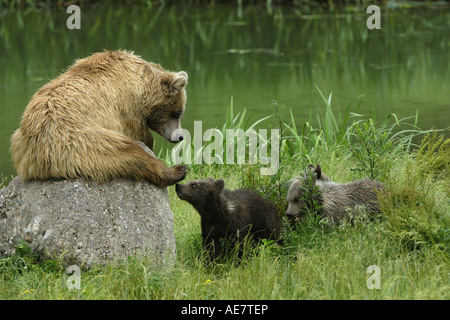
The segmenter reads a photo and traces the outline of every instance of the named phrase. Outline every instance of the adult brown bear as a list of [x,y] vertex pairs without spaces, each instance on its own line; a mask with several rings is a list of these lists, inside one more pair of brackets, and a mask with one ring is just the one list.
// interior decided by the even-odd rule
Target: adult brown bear
[[124,51],[105,51],[77,61],[64,73],[44,86],[35,93],[24,112],[20,127],[13,135],[11,141],[11,152],[19,177],[24,180],[40,180],[81,178],[104,181],[120,177],[149,181],[157,186],[169,186],[185,178],[186,166],[180,165],[167,168],[162,161],[144,151],[134,140],[140,140],[153,150],[153,138],[148,128],[152,129],[171,142],[177,142],[183,139],[180,121],[185,109],[186,95],[187,73],[183,71],[177,73],[165,71],[161,66],[146,61],[130,52]]

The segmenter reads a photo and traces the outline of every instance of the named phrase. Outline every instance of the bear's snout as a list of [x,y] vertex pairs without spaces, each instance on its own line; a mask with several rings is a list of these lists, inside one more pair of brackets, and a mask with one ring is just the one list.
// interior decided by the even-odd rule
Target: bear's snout
[[179,142],[183,140],[184,139],[182,135],[180,135],[176,138],[175,142]]
[[184,200],[185,196],[185,195],[182,190],[182,185],[181,185],[177,183],[175,186],[175,190],[177,194],[180,199]]
[[296,219],[298,216],[298,214],[295,214],[289,211],[286,212],[286,217],[289,219]]
[[175,129],[170,135],[170,142],[175,143],[182,141],[184,139],[182,131],[182,129]]

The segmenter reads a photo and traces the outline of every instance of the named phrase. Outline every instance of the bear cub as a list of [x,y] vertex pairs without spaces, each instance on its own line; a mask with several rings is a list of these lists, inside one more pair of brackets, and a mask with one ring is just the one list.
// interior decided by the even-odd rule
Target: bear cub
[[383,191],[383,184],[375,180],[365,179],[342,184],[333,182],[322,172],[320,165],[314,167],[311,163],[305,170],[303,175],[295,179],[288,191],[287,197],[288,207],[286,214],[288,218],[295,220],[299,219],[309,210],[319,207],[321,215],[330,219],[335,222],[348,217],[350,212],[357,213],[361,209],[370,214],[380,213],[379,203],[377,197],[377,192]]
[[203,244],[206,249],[212,251],[217,256],[220,251],[220,238],[228,240],[232,243],[242,242],[248,234],[255,239],[265,239],[278,240],[281,230],[281,224],[274,204],[262,197],[254,191],[248,190],[235,190],[231,191],[224,188],[224,180],[220,179],[207,178],[202,180],[193,180],[183,184],[176,184],[176,191],[179,198],[188,202],[197,210],[201,217],[201,224]]

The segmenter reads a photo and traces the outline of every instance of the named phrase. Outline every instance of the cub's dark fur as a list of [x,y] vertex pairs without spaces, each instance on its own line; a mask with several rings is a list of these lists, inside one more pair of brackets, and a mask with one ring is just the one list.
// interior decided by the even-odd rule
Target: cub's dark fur
[[206,178],[208,179],[190,181],[185,184],[176,184],[176,190],[177,194],[180,199],[187,201],[198,211],[201,217],[201,224],[203,243],[205,247],[216,252],[216,256],[220,245],[219,238],[229,239],[233,242],[244,240],[247,235],[251,235],[255,239],[265,239],[277,240],[280,234],[281,228],[281,224],[275,206],[269,201],[263,198],[256,192],[249,190],[237,190],[231,191],[224,188],[224,181],[221,179]]

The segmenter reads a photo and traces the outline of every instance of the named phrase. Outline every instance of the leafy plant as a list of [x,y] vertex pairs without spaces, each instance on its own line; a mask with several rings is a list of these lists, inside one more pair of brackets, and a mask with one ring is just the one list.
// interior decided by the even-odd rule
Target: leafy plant
[[[410,124],[405,121],[411,118],[410,116],[399,120],[396,114],[389,114],[380,125],[377,125],[374,110],[372,117],[366,120],[360,120],[355,122],[347,128],[346,135],[347,139],[345,144],[350,152],[355,157],[359,164],[358,170],[368,175],[372,180],[380,176],[384,167],[385,173],[389,171],[391,159],[386,159],[387,153],[393,158],[401,152],[409,152],[412,147],[418,147],[413,143],[413,139],[421,135],[431,132],[432,130],[422,130],[417,127],[418,113],[416,113],[414,124]],[[411,129],[404,129],[400,130],[401,127],[411,127]],[[391,119],[395,120],[390,124]]]
[[445,137],[444,135],[437,136],[438,132],[434,131],[425,135],[416,153],[416,158],[420,166],[421,171],[426,174],[427,173],[449,172],[450,162],[450,139]]
[[305,179],[303,183],[298,187],[302,190],[300,192],[301,196],[299,200],[303,203],[303,211],[302,216],[307,215],[311,215],[318,216],[322,209],[322,206],[319,201],[320,197],[322,193],[318,185],[315,184],[314,175],[312,171],[307,170]]
[[375,179],[379,173],[379,168],[386,153],[392,149],[394,142],[389,140],[389,132],[383,127],[376,127],[372,118],[371,118],[363,122],[356,122],[353,126],[353,132],[349,132],[348,147],[353,156],[358,160],[361,171],[368,173],[371,179]]

